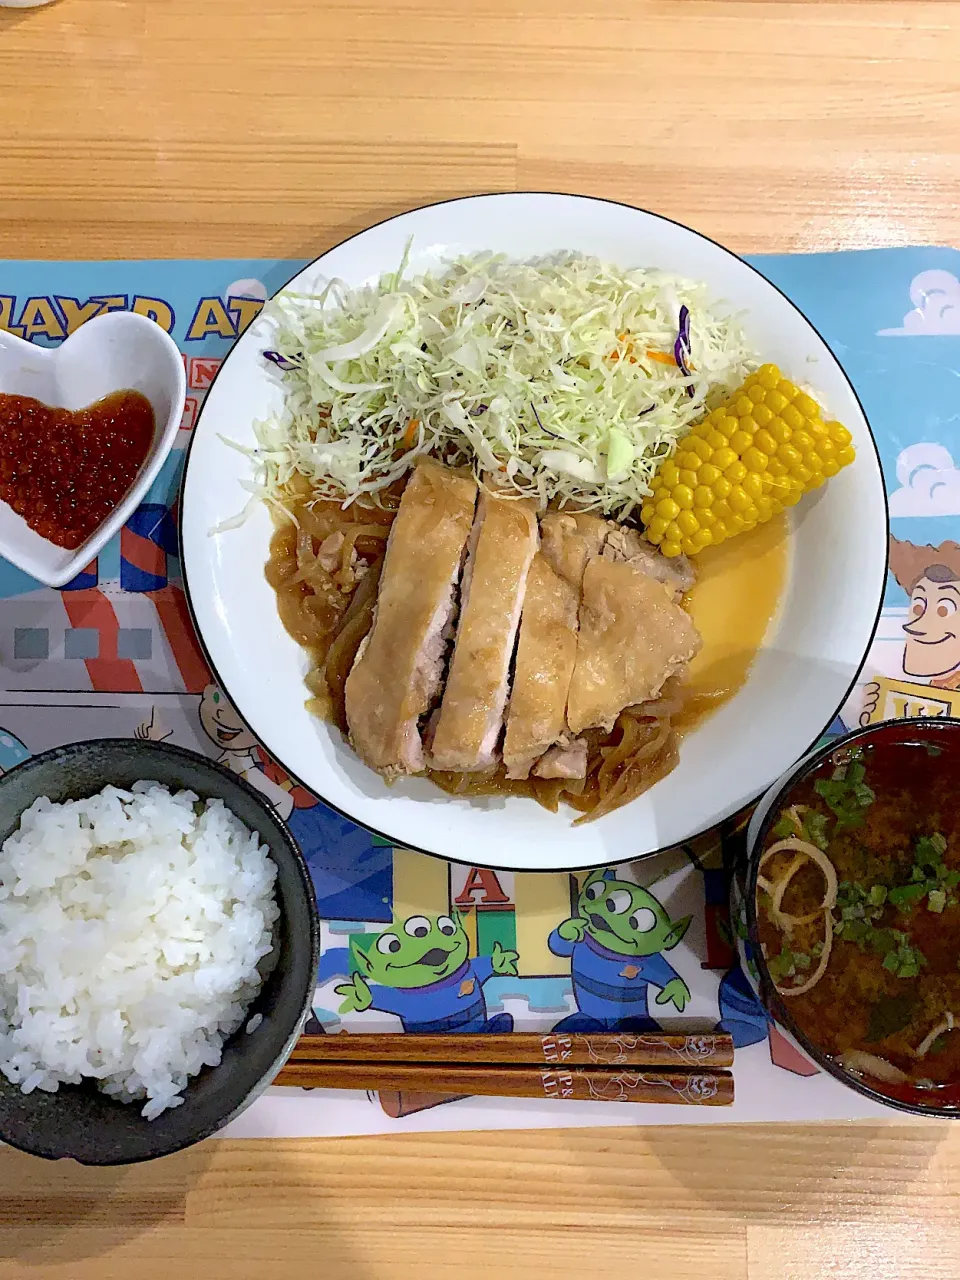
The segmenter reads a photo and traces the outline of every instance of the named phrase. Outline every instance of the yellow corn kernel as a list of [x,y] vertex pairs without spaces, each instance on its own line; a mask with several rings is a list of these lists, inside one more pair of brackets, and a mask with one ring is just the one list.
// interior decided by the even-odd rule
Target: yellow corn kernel
[[700,528],[699,520],[692,510],[682,510],[677,518],[676,522],[682,534],[688,537],[698,532]]
[[743,456],[743,461],[747,469],[752,472],[761,473],[766,471],[769,461],[769,455],[752,445]]
[[755,501],[759,499],[763,494],[764,488],[764,479],[762,475],[756,472],[748,472],[740,482],[741,486],[751,499]]
[[801,428],[804,425],[805,419],[795,405],[788,403],[781,412],[782,419],[791,427],[796,430]]
[[840,448],[850,444],[852,438],[849,431],[838,422],[832,421],[825,424],[831,438]]
[[736,485],[732,490],[728,500],[730,508],[735,512],[742,515],[752,504],[750,498],[741,486]]
[[769,457],[775,453],[778,447],[778,443],[770,433],[770,432],[761,427],[756,433],[753,442],[757,449]]
[[660,465],[641,508],[647,538],[666,555],[693,554],[770,519],[855,459],[850,432],[836,421],[824,421],[820,406],[772,365],[764,365],[680,440],[675,455]]
[[673,493],[675,502],[680,509],[687,510],[691,509],[694,505],[693,492],[691,488],[685,484],[681,483],[674,487]]
[[730,446],[738,455],[742,456],[746,450],[752,446],[754,442],[753,435],[746,430],[739,430],[731,435],[729,442]]

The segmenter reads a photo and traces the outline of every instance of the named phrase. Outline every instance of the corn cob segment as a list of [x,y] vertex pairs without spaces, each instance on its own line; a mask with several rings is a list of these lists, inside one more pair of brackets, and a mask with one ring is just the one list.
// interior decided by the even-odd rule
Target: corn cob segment
[[850,432],[837,421],[826,421],[817,402],[784,377],[776,366],[767,363],[747,378],[740,388],[679,440],[676,453],[662,464],[650,483],[652,492],[640,508],[646,536],[666,556],[693,555],[772,518],[855,460]]

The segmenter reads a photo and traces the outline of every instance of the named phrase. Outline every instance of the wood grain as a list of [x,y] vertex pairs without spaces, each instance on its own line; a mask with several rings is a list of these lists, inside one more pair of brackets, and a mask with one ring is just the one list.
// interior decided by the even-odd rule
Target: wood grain
[[743,1280],[813,1280],[820,1276],[902,1280],[960,1275],[955,1199],[960,1178],[960,1145],[948,1121],[910,1126],[724,1126],[707,1130],[649,1129],[397,1137],[316,1142],[216,1142],[152,1165],[111,1171],[49,1165],[9,1151],[0,1156],[4,1206],[0,1274],[7,1276],[163,1280],[180,1273],[210,1280],[321,1275],[331,1280],[442,1280],[515,1275],[580,1280],[637,1273],[672,1280]]
[[758,0],[490,0],[270,0],[62,0],[44,10],[0,12],[0,100],[2,104],[0,254],[12,256],[308,255],[372,220],[418,203],[471,191],[529,187],[581,191],[639,203],[688,221],[739,250],[791,250],[957,240],[959,6],[946,0],[776,3]]
[[[314,0],[63,0],[43,10],[0,10],[0,257],[310,256],[379,217],[431,200],[476,191],[529,187],[579,191],[635,202],[688,222],[740,251],[793,251],[910,243],[960,243],[960,3],[947,0]],[[365,1280],[642,1275],[740,1280],[960,1278],[960,1127],[926,1122],[912,1126],[637,1129],[302,1142],[212,1143],[152,1166],[96,1172],[0,1153],[0,1277],[70,1280],[267,1279],[304,1275]]]

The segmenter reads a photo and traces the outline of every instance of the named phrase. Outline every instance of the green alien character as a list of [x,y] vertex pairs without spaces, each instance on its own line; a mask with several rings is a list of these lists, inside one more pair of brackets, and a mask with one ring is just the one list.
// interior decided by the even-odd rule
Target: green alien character
[[577,914],[563,922],[551,933],[548,944],[553,954],[571,958],[571,973],[577,1011],[559,1022],[553,1030],[572,1032],[607,1031],[641,1032],[661,1029],[648,1012],[648,985],[660,988],[656,1005],[672,1004],[681,1012],[691,996],[688,986],[661,953],[675,947],[685,935],[691,916],[673,923],[662,905],[646,890],[630,882],[618,880],[613,869],[593,871],[585,882],[578,897]]
[[513,1029],[513,1016],[505,1012],[489,1018],[483,993],[483,985],[493,974],[516,976],[518,955],[495,942],[492,957],[469,958],[469,943],[461,915],[455,911],[452,916],[415,915],[403,921],[396,921],[366,950],[352,939],[351,952],[357,969],[350,982],[334,988],[344,998],[339,1013],[374,1009],[399,1016],[405,1031],[415,1033],[468,1032],[507,1032]]

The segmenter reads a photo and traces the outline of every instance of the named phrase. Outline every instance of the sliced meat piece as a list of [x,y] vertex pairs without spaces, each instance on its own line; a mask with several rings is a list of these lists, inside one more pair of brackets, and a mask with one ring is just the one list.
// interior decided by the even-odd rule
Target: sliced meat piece
[[588,746],[584,739],[576,739],[571,742],[564,744],[559,743],[550,748],[532,769],[534,776],[544,779],[585,779],[588,760]]
[[465,569],[461,611],[453,655],[433,739],[431,766],[441,771],[472,772],[493,766],[509,687],[509,673],[530,567],[539,545],[535,507],[527,501],[511,501],[482,494],[478,508],[470,556]]
[[544,517],[541,523],[542,552],[556,572],[579,589],[587,561],[593,555],[599,552],[612,526],[600,518],[587,514],[550,513]]
[[541,522],[541,548],[531,567],[521,621],[503,752],[508,778],[526,779],[533,764],[564,732],[568,691],[576,657],[580,588],[587,559],[599,551],[609,526],[595,517],[549,513]]
[[603,555],[608,558],[621,561],[629,561],[652,577],[670,586],[679,594],[689,591],[695,582],[695,575],[691,561],[683,555],[671,558],[665,557],[634,530],[621,526],[612,528],[607,535],[603,548]]
[[628,562],[597,555],[589,561],[584,572],[576,662],[568,696],[567,721],[573,735],[598,726],[609,732],[622,708],[655,698],[667,679],[699,651],[701,639],[690,617],[674,600],[674,590]]
[[373,624],[356,657],[345,687],[345,707],[351,742],[363,761],[386,776],[422,772],[425,766],[418,720],[429,708],[441,686],[447,632],[455,607],[455,590],[473,520],[478,488],[474,480],[427,460],[418,465],[407,484],[388,541]]

